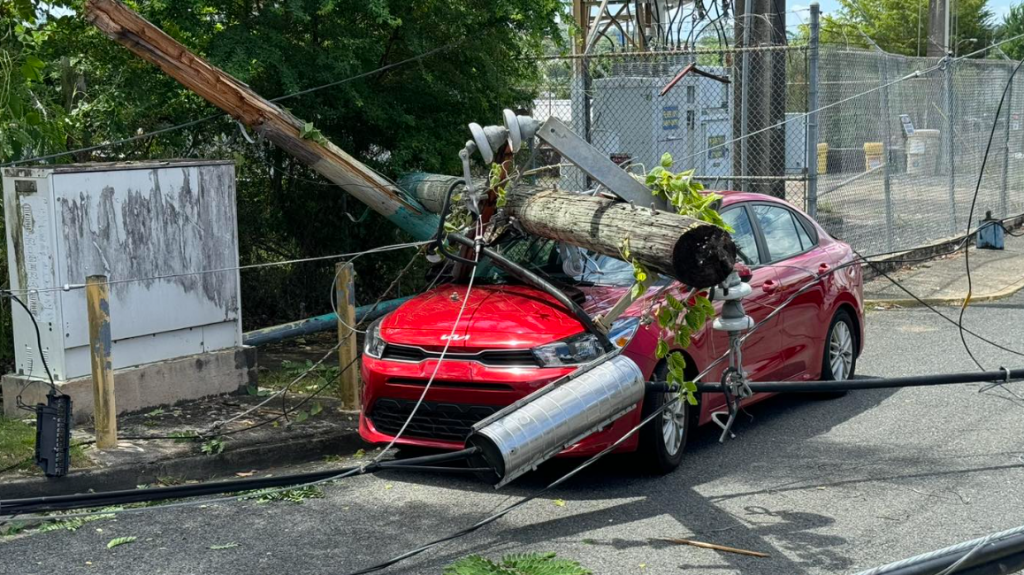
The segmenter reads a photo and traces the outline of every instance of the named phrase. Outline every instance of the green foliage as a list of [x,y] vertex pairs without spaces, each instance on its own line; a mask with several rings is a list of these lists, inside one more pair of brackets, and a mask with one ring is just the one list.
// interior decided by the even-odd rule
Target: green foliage
[[115,538],[108,542],[107,548],[110,549],[123,545],[131,543],[137,540],[137,537],[133,536],[127,536]]
[[324,491],[318,486],[310,486],[280,491],[273,489],[256,490],[243,494],[243,499],[254,499],[259,503],[265,503],[275,501],[285,501],[300,504],[309,499],[320,498],[324,497]]
[[174,443],[183,443],[201,440],[202,438],[199,433],[193,430],[186,430],[184,431],[177,431],[169,433],[168,436],[174,438]]
[[[861,33],[865,34],[887,52],[905,55],[926,55],[928,51],[929,9],[929,0],[839,0],[840,8],[834,16],[822,17],[822,42],[872,48]],[[956,26],[951,46],[959,46],[957,53],[963,54],[988,45],[993,37],[992,13],[987,4],[987,0],[962,0],[954,4]]]
[[79,517],[75,517],[64,520],[60,520],[44,524],[37,529],[38,532],[46,532],[64,530],[71,531],[75,531],[88,523],[108,519],[112,519],[116,516],[112,513],[105,513],[101,514]]
[[[316,141],[327,139],[391,178],[412,169],[455,174],[467,122],[497,122],[502,108],[527,106],[535,95],[543,75],[533,56],[541,54],[545,37],[561,37],[558,21],[567,21],[565,4],[559,0],[494,0],[490,2],[450,2],[446,0],[290,0],[286,2],[240,2],[231,0],[153,0],[130,3],[142,16],[197,53],[270,98],[349,78],[444,47],[450,48],[417,61],[284,101],[283,105],[304,122],[303,136]],[[0,0],[0,163],[118,140],[200,119],[219,112],[159,70],[102,35],[81,16],[84,0]],[[364,208],[307,167],[262,140],[248,145],[233,120],[222,118],[149,138],[144,138],[59,160],[84,162],[182,157],[229,159],[236,161],[240,260],[243,265],[357,251],[408,239],[376,212],[359,224],[345,217]],[[331,308],[324,295],[333,280],[333,267],[322,262],[252,270],[241,274],[245,330],[324,313]],[[406,263],[394,253],[358,258],[357,300],[372,302]],[[422,285],[422,263],[401,286],[404,294]],[[0,364],[12,364],[11,345],[0,346]],[[10,334],[9,315],[1,312],[0,333]],[[6,277],[6,257],[0,254],[0,276]]]
[[577,561],[558,559],[555,553],[506,554],[498,563],[477,555],[468,556],[447,567],[443,570],[444,575],[591,575],[591,571],[581,566]]
[[224,451],[225,445],[224,441],[218,438],[213,438],[204,442],[201,446],[201,452],[206,455],[218,455]]
[[[1001,39],[1007,39],[1024,34],[1024,4],[1017,4],[1011,6],[1003,21],[999,27],[998,36]],[[1001,46],[1002,50],[1011,58],[1018,61],[1024,58],[1024,38],[1020,38],[1007,42]]]
[[[705,291],[695,294],[685,301],[680,300],[664,289],[663,300],[655,313],[655,318],[660,329],[660,335],[655,352],[658,359],[667,358],[668,374],[667,383],[679,385],[681,393],[692,406],[697,404],[695,383],[686,379],[686,361],[682,353],[670,350],[672,343],[682,349],[689,347],[692,336],[701,330],[708,320],[714,317],[714,308]],[[670,172],[673,160],[670,154],[664,153],[658,166],[645,176],[644,181],[654,196],[667,200],[678,213],[718,226],[729,232],[733,231],[722,219],[714,207],[721,196],[711,193],[702,193],[703,185],[692,180],[693,170],[677,173]],[[631,293],[634,300],[640,297],[652,282],[651,273],[636,259],[632,257],[628,236],[621,242],[620,249],[623,259],[632,263],[636,280]]]

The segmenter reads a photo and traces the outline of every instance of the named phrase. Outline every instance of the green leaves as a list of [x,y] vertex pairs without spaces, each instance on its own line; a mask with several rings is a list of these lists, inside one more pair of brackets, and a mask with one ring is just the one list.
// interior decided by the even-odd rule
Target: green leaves
[[20,70],[24,78],[29,81],[41,82],[43,79],[42,71],[45,67],[45,63],[36,56],[28,55],[22,63]]
[[504,555],[499,564],[478,555],[468,556],[451,565],[444,568],[443,575],[591,575],[591,571],[583,567],[576,561],[557,559],[556,553],[525,553]]
[[213,438],[204,442],[201,447],[201,450],[203,454],[212,456],[217,455],[223,452],[225,447],[225,442],[218,438]]
[[133,536],[128,536],[122,537],[115,538],[108,542],[107,547],[108,549],[112,549],[119,546],[131,543],[137,540],[137,537]]

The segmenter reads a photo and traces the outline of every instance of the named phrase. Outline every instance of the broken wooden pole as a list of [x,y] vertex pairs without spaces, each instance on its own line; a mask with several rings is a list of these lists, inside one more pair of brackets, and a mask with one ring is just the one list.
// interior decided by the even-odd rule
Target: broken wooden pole
[[690,287],[702,288],[717,285],[731,273],[736,260],[736,249],[729,233],[718,227],[686,216],[643,208],[610,199],[556,191],[543,191],[536,193],[510,193],[506,208],[510,216],[516,219],[521,229],[527,233],[577,246],[613,257],[619,257],[624,239],[628,238],[632,257],[654,271],[672,276]]
[[266,138],[334,183],[417,239],[429,239],[437,229],[437,218],[384,178],[322,137],[302,137],[304,122],[257,94],[241,82],[192,53],[184,46],[117,0],[88,0],[84,11],[86,19],[110,38],[126,47],[135,54],[155,65],[186,87]]

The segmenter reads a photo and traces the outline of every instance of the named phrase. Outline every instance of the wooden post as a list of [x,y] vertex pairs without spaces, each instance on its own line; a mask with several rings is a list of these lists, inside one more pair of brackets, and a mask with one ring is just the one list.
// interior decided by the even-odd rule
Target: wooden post
[[117,427],[114,380],[112,364],[112,341],[110,321],[109,295],[107,277],[101,274],[87,277],[86,292],[94,399],[94,412],[96,444],[99,449],[111,449],[117,447]]
[[355,362],[358,352],[356,335],[354,331],[356,320],[355,310],[354,269],[351,263],[346,262],[336,264],[336,295],[338,322],[339,356],[341,391],[342,409],[356,411],[360,410],[360,388],[359,369]]

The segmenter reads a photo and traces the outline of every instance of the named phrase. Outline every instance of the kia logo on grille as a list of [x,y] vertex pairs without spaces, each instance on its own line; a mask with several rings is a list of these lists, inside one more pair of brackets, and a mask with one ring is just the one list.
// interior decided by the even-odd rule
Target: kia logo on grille
[[439,338],[443,341],[451,340],[452,341],[464,341],[469,339],[470,335],[443,335]]

